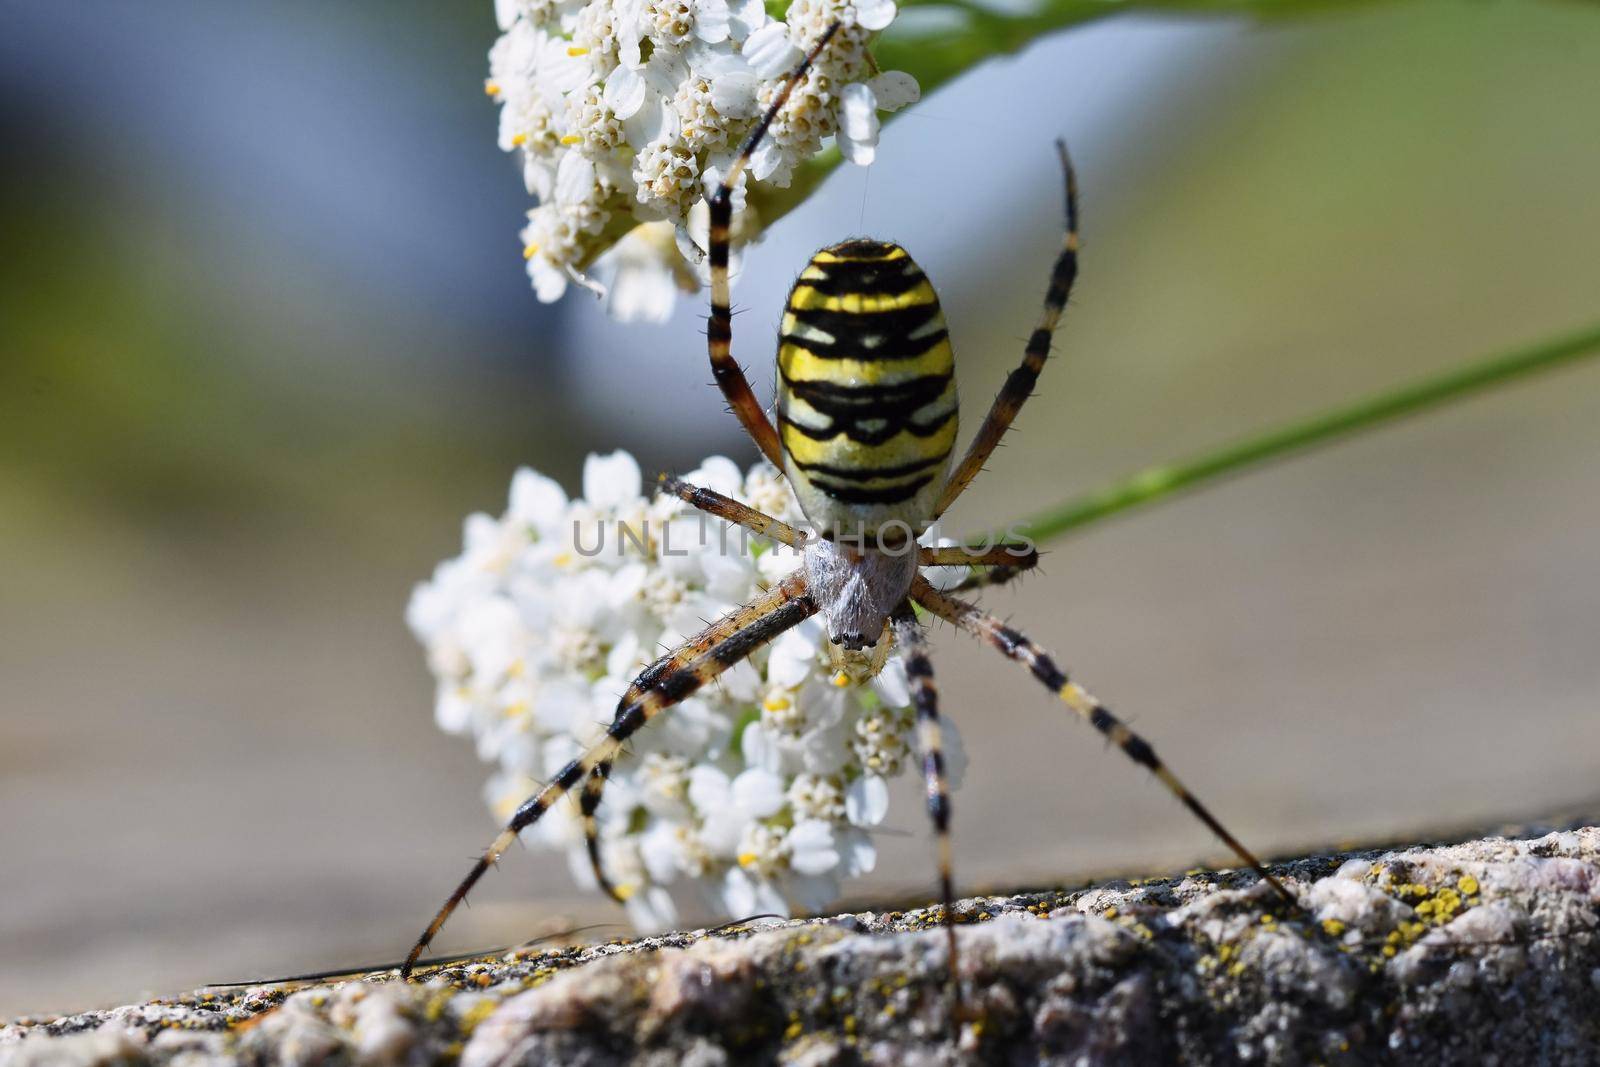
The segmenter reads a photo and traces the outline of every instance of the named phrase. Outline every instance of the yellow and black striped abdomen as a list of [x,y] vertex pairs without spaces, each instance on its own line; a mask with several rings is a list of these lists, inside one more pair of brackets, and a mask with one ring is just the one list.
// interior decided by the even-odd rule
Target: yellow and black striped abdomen
[[920,534],[946,479],[958,421],[952,350],[938,299],[929,280],[901,246],[866,240],[852,240],[820,250],[797,279],[783,317],[778,355],[777,414],[786,470],[808,519],[826,534],[874,533],[885,523],[898,519]]

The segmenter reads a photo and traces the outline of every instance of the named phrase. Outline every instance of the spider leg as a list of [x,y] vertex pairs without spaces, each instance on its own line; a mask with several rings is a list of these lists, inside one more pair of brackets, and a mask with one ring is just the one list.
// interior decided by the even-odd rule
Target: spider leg
[[769,461],[781,470],[784,465],[779,437],[754,394],[743,370],[732,356],[729,269],[733,189],[759,143],[797,85],[804,78],[815,60],[841,25],[836,21],[822,34],[782,86],[767,111],[752,130],[716,191],[709,198],[709,241],[708,253],[711,281],[711,304],[707,333],[709,353],[714,379],[750,437]]
[[1162,762],[1150,744],[1126,726],[1088,692],[1068,677],[1044,650],[1022,634],[976,606],[937,591],[920,576],[914,582],[911,595],[915,602],[997,649],[1005,656],[1027,667],[1041,683],[1124,752],[1131,759],[1149,770],[1203,823],[1247,865],[1255,870],[1289,905],[1299,910],[1298,902],[1260,860],[1229,832]]
[[604,871],[598,822],[595,814],[602,800],[604,788],[614,764],[613,759],[604,759],[596,764],[585,781],[580,798],[580,808],[587,852],[593,874],[600,889],[618,904],[626,904],[629,895],[614,884]]
[[1002,566],[1022,570],[1032,569],[1038,562],[1038,551],[1033,545],[1002,543],[983,550],[977,550],[958,545],[952,546],[924,547],[919,550],[918,567],[935,566]]
[[949,821],[951,807],[943,752],[942,737],[932,665],[926,636],[908,600],[893,615],[895,638],[903,657],[917,719],[919,744],[922,755],[928,812],[935,830],[944,925],[947,937],[950,985],[959,1004],[961,996],[958,963]]
[[715,635],[705,648],[679,665],[669,657],[648,668],[622,698],[615,718],[604,737],[563,768],[543,789],[523,802],[508,823],[437,912],[401,966],[401,978],[409,977],[418,959],[471,889],[528,826],[532,825],[603,762],[614,762],[626,740],[655,716],[678,703],[788,629],[814,614],[818,609],[807,594],[803,574],[797,573],[771,589],[767,594],[710,627],[700,636]]
[[[619,700],[619,714],[672,672],[681,670],[717,644],[757,621],[771,607],[773,592],[713,624],[646,668]],[[617,903],[625,904],[631,894],[611,880],[604,871],[597,813],[615,759],[608,758],[597,762],[585,780],[580,797],[580,811],[590,865],[598,886]],[[673,479],[674,483],[696,492],[710,492]],[[751,509],[744,509],[759,517],[765,517]],[[718,494],[711,494],[719,500],[728,500]],[[728,501],[741,509],[745,506]]]
[[669,474],[661,474],[658,480],[659,491],[678,497],[697,509],[740,526],[752,532],[791,547],[802,548],[808,538],[802,531],[793,526],[714,491],[685,482]]
[[1065,183],[1066,229],[1063,246],[1053,266],[1040,320],[1027,343],[1022,363],[1008,377],[963,459],[953,471],[933,512],[935,518],[942,514],[974,479],[1007,431],[1036,384],[1050,350],[1053,334],[1067,302],[1076,275],[1079,242],[1076,180],[1064,140],[1057,142]]
[[974,570],[954,588],[958,592],[1007,583],[1019,575],[1036,567],[1039,562],[1038,552],[1033,546],[1000,544],[985,552],[979,552],[958,546],[921,549],[918,566],[963,565],[986,570]]
[[980,589],[990,586],[1007,584],[1026,572],[1027,568],[999,565],[984,571],[975,571],[954,588],[953,592],[966,592]]

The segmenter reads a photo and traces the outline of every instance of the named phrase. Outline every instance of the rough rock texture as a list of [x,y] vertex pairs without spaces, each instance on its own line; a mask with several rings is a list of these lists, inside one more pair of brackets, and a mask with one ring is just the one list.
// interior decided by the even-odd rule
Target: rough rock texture
[[868,913],[484,958],[437,967],[410,985],[386,971],[349,980],[201,992],[142,1005],[0,1026],[0,1064],[399,1064],[457,1062],[466,1067],[551,1063],[590,1065],[630,1063],[701,1067],[738,1063],[849,1064],[1375,1063],[1600,1064],[1600,827],[1516,840],[1490,838],[1451,845],[1311,857],[1276,868],[1306,909],[1293,915],[1249,873],[1207,873],[966,900],[960,907],[961,969],[967,992],[963,1021],[955,1024],[945,983],[945,941],[930,911]]

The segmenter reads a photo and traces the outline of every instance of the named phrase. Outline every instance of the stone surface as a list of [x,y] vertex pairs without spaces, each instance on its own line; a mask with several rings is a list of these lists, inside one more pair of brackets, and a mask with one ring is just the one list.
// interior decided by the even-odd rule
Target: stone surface
[[385,1065],[458,1062],[465,1067],[550,1063],[582,1065],[867,1064],[1363,1063],[1600,1063],[1600,828],[1584,827],[1539,836],[1311,857],[1275,867],[1305,909],[1293,914],[1248,872],[1209,873],[969,899],[959,904],[961,968],[967,1003],[957,1024],[945,982],[947,950],[933,910],[874,912],[477,958],[433,968],[408,985],[387,972],[326,981],[208,990],[153,1003],[0,1026],[0,1064],[11,1065],[351,1063]]

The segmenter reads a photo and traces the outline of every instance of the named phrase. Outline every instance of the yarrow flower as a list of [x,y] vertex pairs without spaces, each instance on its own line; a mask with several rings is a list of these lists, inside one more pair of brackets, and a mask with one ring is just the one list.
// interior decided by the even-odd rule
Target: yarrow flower
[[[467,518],[462,555],[446,561],[413,593],[406,615],[437,681],[436,718],[442,730],[474,738],[480,758],[495,765],[484,796],[500,820],[604,731],[626,687],[651,660],[792,573],[801,557],[667,497],[647,497],[635,459],[621,451],[585,462],[582,498],[572,499],[554,481],[526,468],[515,473],[505,514]],[[693,902],[728,917],[822,908],[839,894],[841,880],[872,871],[877,853],[869,832],[888,815],[888,779],[913,770],[914,726],[904,668],[896,655],[846,653],[830,645],[813,618],[639,730],[612,775],[599,814],[607,876],[629,892],[629,916],[643,930],[668,928]],[[744,474],[728,459],[713,457],[685,478],[793,522],[803,519],[782,475],[765,462]],[[594,888],[576,805],[563,803],[524,834],[529,843],[566,851],[575,879]],[[964,762],[954,724],[945,724],[946,758],[954,785]]]
[[[784,21],[771,18],[760,0],[495,0],[501,36],[490,50],[486,92],[500,104],[499,147],[519,157],[527,190],[538,199],[521,234],[528,273],[539,300],[556,301],[573,282],[607,293],[610,312],[621,319],[665,320],[677,290],[693,291],[702,241],[691,238],[706,190],[727,171],[743,141],[804,53],[836,21],[842,28],[780,112],[741,180],[736,212],[750,183],[787,188],[794,170],[833,139],[846,159],[863,166],[872,162],[879,133],[879,111],[897,111],[920,96],[916,80],[904,72],[878,72],[867,48],[896,15],[894,0],[793,0]],[[736,217],[735,240],[748,239],[759,227],[759,219]],[[647,231],[629,245],[618,238]]]

